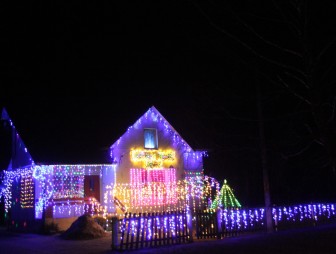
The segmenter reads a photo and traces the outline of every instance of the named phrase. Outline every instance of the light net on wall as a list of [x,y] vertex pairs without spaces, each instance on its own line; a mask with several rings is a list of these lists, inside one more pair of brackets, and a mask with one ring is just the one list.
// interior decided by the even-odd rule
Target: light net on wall
[[24,174],[21,174],[21,178],[20,185],[21,189],[20,196],[20,203],[22,208],[33,208],[34,206],[34,189],[35,187],[32,175],[32,170],[28,171]]
[[211,206],[211,201],[214,196],[218,195],[220,187],[218,181],[211,177],[206,176],[202,174],[198,175],[190,175],[183,180],[175,181],[176,173],[175,169],[165,169],[167,172],[160,171],[144,172],[145,169],[131,169],[131,184],[120,183],[107,187],[108,191],[104,195],[104,200],[114,200],[115,205],[120,208],[117,212],[151,212],[170,211],[188,209],[193,211],[205,209]]
[[74,198],[84,198],[84,171],[83,167],[79,166],[54,166],[53,171],[53,175],[52,179],[53,185],[53,194],[52,199]]

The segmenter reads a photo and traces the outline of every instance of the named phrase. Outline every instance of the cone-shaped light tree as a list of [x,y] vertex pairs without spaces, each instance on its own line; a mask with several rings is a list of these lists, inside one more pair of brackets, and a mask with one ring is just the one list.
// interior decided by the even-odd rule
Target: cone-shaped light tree
[[213,202],[211,206],[212,209],[220,208],[224,209],[239,208],[241,207],[241,205],[234,195],[232,190],[227,183],[227,180],[224,180],[224,183],[220,191]]

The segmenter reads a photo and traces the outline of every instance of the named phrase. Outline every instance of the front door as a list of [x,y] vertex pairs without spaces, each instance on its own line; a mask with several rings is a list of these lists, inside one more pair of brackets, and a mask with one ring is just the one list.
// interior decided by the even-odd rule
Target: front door
[[84,180],[84,197],[92,197],[96,198],[97,201],[100,202],[100,180],[99,175],[85,175]]

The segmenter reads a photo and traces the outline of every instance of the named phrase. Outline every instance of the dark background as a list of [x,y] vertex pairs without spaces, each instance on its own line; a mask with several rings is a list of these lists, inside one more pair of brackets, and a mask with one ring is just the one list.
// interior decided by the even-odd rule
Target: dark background
[[[314,143],[299,153],[310,141],[300,135],[307,132],[305,126],[311,122],[311,116],[305,105],[289,91],[271,81],[279,69],[256,55],[249,47],[277,60],[301,67],[297,62],[280,54],[255,36],[237,19],[237,15],[268,39],[295,50],[299,47],[296,41],[291,42],[292,34],[282,23],[271,21],[280,17],[276,8],[266,1],[228,1],[228,5],[210,1],[178,1],[49,1],[27,1],[23,3],[4,1],[0,4],[1,29],[0,46],[0,79],[1,85],[0,106],[6,108],[18,131],[36,163],[109,163],[108,149],[138,118],[154,105],[187,142],[195,149],[205,149],[209,151],[204,166],[204,172],[222,182],[226,179],[243,206],[263,206],[263,185],[259,144],[256,86],[260,85],[267,150],[272,202],[278,204],[286,204],[319,201],[335,201],[335,178],[331,169],[324,165],[325,151]],[[333,12],[336,8],[332,1],[309,5],[309,33],[313,52],[335,38]],[[319,70],[330,68],[329,74],[334,73],[333,57],[335,52],[333,44]],[[321,90],[322,95],[335,95],[334,85]],[[327,80],[335,81],[332,75]]]

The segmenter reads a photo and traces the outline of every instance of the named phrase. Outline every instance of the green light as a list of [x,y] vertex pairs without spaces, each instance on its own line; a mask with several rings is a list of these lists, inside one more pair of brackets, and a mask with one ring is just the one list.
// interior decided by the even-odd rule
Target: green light
[[228,185],[226,180],[224,180],[224,183],[219,193],[219,195],[217,195],[211,206],[212,209],[221,208],[226,209],[235,208],[239,208],[242,206],[241,205],[237,199],[235,197],[232,190]]

